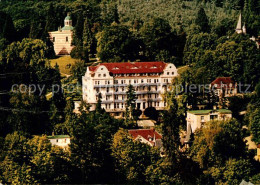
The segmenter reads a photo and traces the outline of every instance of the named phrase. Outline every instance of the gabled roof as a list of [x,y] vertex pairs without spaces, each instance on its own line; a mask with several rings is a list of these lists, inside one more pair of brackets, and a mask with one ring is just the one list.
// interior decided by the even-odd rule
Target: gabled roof
[[114,74],[121,74],[140,73],[163,73],[166,63],[162,62],[135,62],[129,63],[131,62],[127,62],[123,63],[102,63],[97,66],[90,66],[89,69],[90,71],[95,72],[95,71],[98,67],[102,65],[106,67],[108,70],[110,72]]
[[161,135],[156,131],[154,130],[156,129],[130,129],[132,130],[128,130],[129,134],[131,134],[133,138],[134,139],[135,139],[140,136],[147,140],[148,142],[149,140],[149,138],[155,139],[156,140],[150,141],[153,145],[157,139],[162,139],[162,135]]
[[235,88],[235,83],[232,79],[231,77],[219,77],[215,79],[211,84],[211,86],[215,86],[213,87],[218,89],[221,88]]

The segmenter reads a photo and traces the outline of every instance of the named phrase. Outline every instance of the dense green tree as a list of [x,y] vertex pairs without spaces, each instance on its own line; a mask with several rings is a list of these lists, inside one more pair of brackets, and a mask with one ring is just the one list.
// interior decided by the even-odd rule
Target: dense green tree
[[153,161],[153,160],[157,161],[160,158],[157,150],[150,147],[149,145],[142,143],[133,140],[127,131],[128,130],[119,129],[119,131],[114,135],[112,147],[112,155],[115,159],[116,165],[116,171],[123,182],[125,182],[122,180],[127,180],[127,182],[136,183],[144,183],[146,179],[145,178],[145,173],[146,169]]
[[149,117],[149,118],[154,120],[157,121],[158,119],[159,114],[157,110],[153,107],[149,107],[145,109],[144,114],[145,116]]
[[126,26],[122,26],[117,24],[111,24],[113,25],[107,27],[101,32],[97,34],[97,54],[100,59],[105,62],[119,62],[131,60],[135,60],[138,54],[138,50],[135,39],[133,35]]
[[91,29],[91,26],[88,19],[85,19],[84,23],[83,34],[83,47],[85,47],[90,55],[91,53],[92,55],[93,56],[95,52],[95,48],[96,42],[94,34]]
[[141,40],[143,41],[144,45],[144,56],[148,58],[150,60],[154,60],[155,58],[158,54],[162,50],[168,51],[171,57],[174,53],[174,47],[175,43],[172,41],[177,38],[176,37],[171,31],[171,27],[167,21],[163,19],[159,18],[154,18],[144,24],[140,31]]
[[254,171],[253,166],[250,160],[242,159],[228,159],[223,167],[212,167],[210,170],[210,172],[212,176],[216,183],[227,184],[237,184],[241,183],[242,180],[244,180],[248,182],[250,177],[252,176],[253,172]]
[[73,78],[77,79],[80,84],[82,84],[82,75],[83,77],[86,71],[86,69],[85,62],[81,60],[78,60],[78,62],[77,60],[73,66],[72,64],[71,71]]
[[215,34],[204,33],[200,33],[198,34],[190,35],[188,36],[184,50],[184,57],[183,59],[185,64],[198,63],[200,67],[205,65],[204,63],[200,64],[201,60],[201,59],[207,51],[205,50],[211,50],[215,49],[216,45],[217,45],[216,41],[217,39],[217,35]]
[[31,139],[28,139],[20,133],[15,132],[6,136],[3,146],[3,150],[4,152],[1,157],[0,170],[1,168],[1,180],[5,183],[13,183],[17,184],[32,183],[60,183],[69,182],[69,171],[70,167],[68,159],[68,154],[61,148],[57,147],[53,147],[49,141],[46,136],[36,136]]
[[74,178],[73,177],[74,182],[81,183],[103,183],[108,182],[112,178],[114,174],[111,156],[110,157],[111,152],[110,148],[112,141],[112,136],[118,129],[120,122],[110,117],[108,113],[100,113],[96,111],[88,112],[88,108],[85,106],[80,109],[81,113],[77,116],[73,116],[73,113],[70,113],[72,117],[71,121],[69,123],[69,132],[72,139],[70,147],[71,149],[71,158],[73,165],[75,169],[73,174]]
[[[169,108],[168,110],[163,113],[162,133],[163,137],[163,145],[166,155],[172,166],[173,168],[175,163],[177,163],[179,156],[179,151],[180,141],[179,130],[180,122],[177,115],[178,107],[177,103],[174,97],[172,97],[168,104]],[[174,170],[178,170],[176,169],[171,169]]]
[[195,161],[199,162],[202,168],[206,168],[215,165],[222,165],[230,158],[234,158],[238,159],[246,156],[246,149],[245,144],[243,140],[243,134],[241,129],[241,125],[235,120],[221,121],[215,121],[207,123],[207,125],[201,129],[196,132],[194,142],[192,146],[191,153]]
[[210,27],[209,23],[208,18],[203,7],[201,7],[198,12],[195,22],[199,27],[200,25],[200,30],[203,32],[208,32],[210,31]]
[[126,125],[129,125],[127,124],[131,122],[129,121],[133,118],[133,114],[136,107],[136,99],[137,99],[135,91],[133,86],[130,84],[128,87],[126,94],[127,98],[126,103],[126,110],[125,115],[126,113],[125,117],[126,117],[125,121]]

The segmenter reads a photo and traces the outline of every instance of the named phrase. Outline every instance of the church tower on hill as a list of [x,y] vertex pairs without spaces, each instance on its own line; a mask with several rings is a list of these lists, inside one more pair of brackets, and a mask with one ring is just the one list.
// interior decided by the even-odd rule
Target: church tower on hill
[[240,13],[238,21],[236,28],[235,32],[236,30],[236,33],[241,34],[246,34],[246,29],[245,22],[242,28],[242,14]]
[[72,25],[72,20],[69,14],[68,13],[64,20],[64,27],[60,28],[59,26],[58,31],[49,32],[50,40],[53,42],[54,46],[54,50],[56,55],[69,55],[74,46],[72,46],[73,31],[74,27]]

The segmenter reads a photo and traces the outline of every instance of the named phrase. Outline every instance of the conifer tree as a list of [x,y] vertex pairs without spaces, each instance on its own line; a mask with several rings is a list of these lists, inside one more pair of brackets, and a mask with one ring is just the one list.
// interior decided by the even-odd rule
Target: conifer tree
[[205,12],[204,8],[201,7],[199,11],[198,12],[197,19],[196,17],[195,23],[199,26],[200,26],[201,31],[204,32],[209,32],[210,30],[210,28],[208,18]]

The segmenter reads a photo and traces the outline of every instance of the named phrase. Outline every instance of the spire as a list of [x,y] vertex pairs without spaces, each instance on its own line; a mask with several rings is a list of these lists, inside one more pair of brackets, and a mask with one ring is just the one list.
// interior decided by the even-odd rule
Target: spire
[[245,22],[242,29],[244,35],[245,33],[246,35],[246,29]]
[[240,13],[238,21],[236,28],[236,32],[239,34],[242,33],[242,14]]

